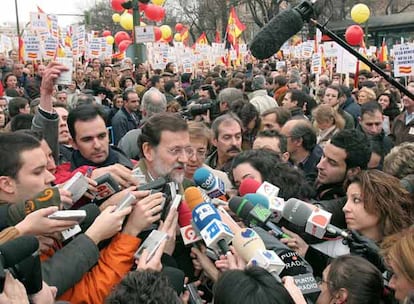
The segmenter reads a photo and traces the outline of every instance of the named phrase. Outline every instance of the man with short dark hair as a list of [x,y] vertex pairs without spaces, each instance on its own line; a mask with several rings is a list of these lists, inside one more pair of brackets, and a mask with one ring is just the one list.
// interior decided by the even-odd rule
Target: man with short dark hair
[[149,80],[151,88],[152,89],[156,89],[160,91],[160,92],[164,92],[164,78],[158,75],[153,75]]
[[344,93],[340,87],[336,85],[330,85],[326,88],[325,93],[323,99],[323,103],[329,105],[333,108],[337,110],[340,115],[345,119],[345,127],[346,129],[350,129],[354,128],[354,119],[350,113],[344,111],[341,107],[344,102],[345,102]]
[[217,149],[207,157],[205,163],[212,168],[226,172],[229,170],[232,158],[241,152],[242,138],[242,123],[236,115],[232,113],[228,113],[218,117],[213,121],[212,126],[213,136],[212,143]]
[[282,104],[283,108],[288,109],[291,113],[292,117],[295,116],[301,117],[305,118],[304,112],[304,108],[307,101],[307,95],[300,90],[294,89],[289,89],[286,93],[283,99]]
[[17,115],[20,114],[29,114],[30,112],[30,108],[29,103],[27,99],[22,97],[15,97],[10,100],[8,107],[10,117],[12,118]]
[[278,107],[278,108],[271,109],[264,112],[261,116],[261,121],[263,130],[273,130],[280,131],[284,124],[291,118],[291,114],[289,110],[282,107]]
[[310,184],[313,184],[317,176],[317,171],[316,166],[320,159],[322,154],[322,150],[320,146],[316,144],[317,139],[315,130],[314,129],[309,121],[302,119],[291,119],[282,127],[281,133],[287,137],[287,150],[290,155],[290,161],[300,169],[304,171],[306,178]]
[[289,153],[287,150],[287,137],[275,130],[266,130],[258,133],[253,143],[253,149],[264,149],[273,151],[278,154],[282,162],[288,162],[290,157]]
[[140,105],[140,101],[138,95],[134,89],[126,89],[123,95],[123,99],[124,103],[121,109],[116,113],[112,119],[112,123],[114,138],[114,144],[117,145],[120,139],[129,131],[137,128],[139,124],[139,119],[136,113]]

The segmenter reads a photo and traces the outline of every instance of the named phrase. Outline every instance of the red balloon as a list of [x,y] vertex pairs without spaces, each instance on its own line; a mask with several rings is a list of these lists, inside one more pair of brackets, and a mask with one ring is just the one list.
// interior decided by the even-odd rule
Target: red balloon
[[150,4],[148,4],[144,12],[145,12],[145,16],[150,20],[155,21],[161,21],[165,16],[165,8],[156,5]]
[[102,32],[102,36],[105,37],[110,36],[111,35],[111,31],[107,30],[106,30]]
[[178,22],[175,26],[175,31],[179,33],[183,30],[183,24],[179,23]]
[[345,38],[348,43],[352,46],[359,46],[363,39],[364,33],[363,29],[358,25],[352,25],[348,27],[345,33]]
[[148,3],[147,5],[147,3],[143,3],[139,2],[138,6],[139,4],[139,9],[140,11],[144,11],[144,13],[147,8]]
[[116,33],[114,37],[115,44],[119,46],[120,43],[125,40],[129,40],[131,39],[129,34],[124,31],[120,31]]
[[162,35],[162,33],[159,27],[154,27],[154,31],[155,41],[159,41],[161,39]]
[[132,42],[131,40],[123,40],[123,42],[122,40],[118,46],[119,52],[125,52],[128,47]]
[[169,37],[165,39],[165,42],[169,43],[170,42],[173,40],[173,35],[169,36]]
[[120,5],[126,0],[111,0],[111,5],[113,10],[117,12],[123,12],[124,10],[124,8]]

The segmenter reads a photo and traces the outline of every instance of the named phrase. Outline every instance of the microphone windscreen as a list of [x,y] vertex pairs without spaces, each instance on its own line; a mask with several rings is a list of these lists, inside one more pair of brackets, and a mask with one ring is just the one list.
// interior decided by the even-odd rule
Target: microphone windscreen
[[247,178],[241,181],[239,188],[239,193],[241,196],[245,196],[246,194],[255,193],[259,188],[261,184],[257,181],[251,178]]
[[198,188],[194,187],[189,187],[185,190],[184,194],[185,200],[189,208],[192,210],[199,204],[204,202],[201,191]]
[[253,56],[259,59],[265,59],[270,57],[276,53],[288,39],[294,35],[302,29],[304,22],[300,14],[296,10],[290,9],[281,12],[270,20],[253,39],[250,45],[250,50]]
[[[196,185],[206,190],[210,189],[212,185],[214,180],[214,176],[208,169],[201,167],[196,170],[193,176],[193,179]],[[211,182],[209,183],[205,183],[209,181]]]
[[200,231],[204,229],[210,222],[214,220],[218,220],[221,221],[221,220],[220,216],[213,205],[209,203],[201,203],[203,204],[199,204],[192,212],[192,215],[193,223],[196,227],[198,231]]
[[229,208],[238,216],[244,219],[248,217],[249,212],[254,208],[254,205],[251,203],[246,199],[238,196],[233,196],[229,201]]
[[100,214],[100,210],[98,206],[95,204],[92,203],[85,205],[78,209],[83,210],[87,211],[86,212],[86,216],[83,221],[79,224],[81,228],[82,231],[84,232],[92,225],[95,220]]
[[237,252],[244,260],[247,263],[252,259],[258,250],[266,250],[265,245],[263,241],[257,233],[253,230],[249,228],[241,230],[235,234],[232,243],[234,247]]
[[178,222],[180,227],[191,225],[192,214],[191,210],[186,203],[183,203],[179,205],[178,210]]
[[243,197],[253,204],[254,206],[259,205],[263,206],[265,208],[270,209],[269,202],[268,198],[262,194],[250,193],[248,194],[247,194]]
[[32,236],[23,236],[12,240],[8,241],[0,246],[0,256],[2,257],[3,267],[5,268],[9,268],[19,263],[26,258],[31,255],[36,251],[37,251],[39,247],[39,243],[36,237]]
[[312,209],[308,207],[306,203],[302,201],[295,198],[290,198],[286,203],[282,213],[283,218],[296,225],[301,227],[305,227],[308,220],[312,213]]

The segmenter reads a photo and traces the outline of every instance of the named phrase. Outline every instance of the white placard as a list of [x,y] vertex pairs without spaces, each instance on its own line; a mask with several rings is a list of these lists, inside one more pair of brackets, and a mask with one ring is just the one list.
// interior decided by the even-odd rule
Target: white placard
[[393,50],[394,56],[394,75],[397,77],[407,76],[414,75],[414,44],[405,44],[403,45],[398,45],[394,46]]
[[135,26],[135,41],[138,43],[142,43],[153,42],[155,41],[155,37],[154,28],[153,26]]

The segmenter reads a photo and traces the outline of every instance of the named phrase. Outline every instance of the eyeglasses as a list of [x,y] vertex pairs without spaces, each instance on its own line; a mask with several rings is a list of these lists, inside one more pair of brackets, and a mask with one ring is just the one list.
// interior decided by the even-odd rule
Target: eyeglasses
[[188,146],[189,147],[176,147],[172,149],[167,149],[168,153],[170,153],[172,156],[177,157],[180,155],[182,155],[184,153],[187,157],[191,157],[194,155],[194,151],[192,147]]
[[208,150],[204,149],[197,150],[191,147],[192,153],[191,151],[192,155],[188,157],[193,157],[195,154],[198,159],[205,159],[207,151]]

